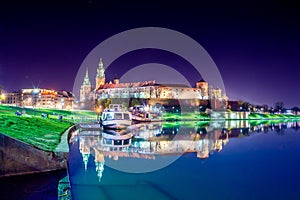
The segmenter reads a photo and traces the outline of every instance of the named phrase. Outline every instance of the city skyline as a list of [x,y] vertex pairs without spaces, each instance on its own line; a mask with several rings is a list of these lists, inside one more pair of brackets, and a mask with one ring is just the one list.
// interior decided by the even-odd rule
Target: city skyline
[[[68,3],[48,2],[44,7],[40,4],[17,2],[13,5],[7,5],[1,6],[0,35],[1,39],[0,56],[0,84],[8,91],[34,87],[72,90],[77,71],[87,54],[102,41],[115,34],[133,28],[150,26],[163,27],[179,31],[193,38],[205,48],[218,67],[222,76],[229,99],[234,100],[243,100],[255,104],[266,104],[273,106],[276,101],[283,101],[287,107],[300,106],[300,96],[297,91],[300,82],[298,69],[299,63],[299,29],[296,25],[299,21],[299,7],[287,3],[277,2],[260,4],[256,3],[238,4],[237,3],[212,5],[207,3],[201,7],[189,4],[164,4],[159,6],[152,4],[139,8],[143,5],[124,6],[90,1],[82,1],[78,3]],[[134,67],[151,62],[157,62],[178,69],[184,67],[190,83],[195,83],[201,79],[201,75],[193,73],[192,66],[183,59],[168,52],[150,49],[146,49],[128,53],[120,57],[107,68],[107,75],[111,80],[116,73],[121,76]],[[166,78],[166,82],[174,80]],[[140,16],[138,20],[135,16]]]

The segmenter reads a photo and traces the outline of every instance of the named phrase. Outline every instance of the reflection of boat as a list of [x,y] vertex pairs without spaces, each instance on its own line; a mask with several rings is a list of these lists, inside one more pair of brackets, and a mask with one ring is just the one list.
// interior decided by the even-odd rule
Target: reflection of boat
[[122,109],[122,105],[116,104],[111,104],[109,109],[105,109],[101,117],[101,125],[106,129],[124,129],[131,125],[132,120],[132,116],[130,112],[124,111]]
[[139,105],[137,106],[132,107],[131,111],[132,115],[132,120],[136,121],[137,122],[157,122],[162,121],[162,114],[158,110],[154,111],[155,110],[150,110],[148,106]]
[[102,133],[102,145],[107,146],[116,146],[120,147],[125,146],[130,146],[131,144],[131,142],[132,134],[127,132],[124,130],[104,130]]

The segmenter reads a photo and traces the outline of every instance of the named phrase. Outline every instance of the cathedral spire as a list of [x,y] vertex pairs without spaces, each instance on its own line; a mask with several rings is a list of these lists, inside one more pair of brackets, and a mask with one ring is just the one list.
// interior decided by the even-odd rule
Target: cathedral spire
[[95,77],[100,78],[105,78],[104,72],[105,70],[104,71],[104,66],[102,60],[102,58],[100,58],[100,59],[97,70],[97,76]]
[[103,68],[103,65],[102,58],[100,58],[99,65],[99,67]]
[[97,70],[96,81],[96,85],[95,90],[97,90],[100,86],[105,84],[105,75],[104,71],[105,73],[104,65],[102,61],[102,58],[100,58]]
[[91,85],[89,78],[88,72],[88,68],[87,67],[85,76],[84,80],[83,85]]

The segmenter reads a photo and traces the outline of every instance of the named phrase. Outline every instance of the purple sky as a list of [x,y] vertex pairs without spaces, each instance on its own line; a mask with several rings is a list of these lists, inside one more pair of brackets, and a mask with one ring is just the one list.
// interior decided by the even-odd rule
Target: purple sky
[[[81,0],[76,3],[69,1],[50,1],[46,4],[42,1],[27,3],[13,1],[11,5],[7,3],[0,3],[0,85],[9,91],[35,86],[48,88],[72,90],[76,73],[84,59],[91,50],[106,38],[125,30],[133,28],[151,26],[170,28],[181,32],[191,37],[201,44],[208,52],[217,65],[222,75],[229,98],[235,100],[240,99],[259,104],[268,104],[273,106],[275,101],[283,101],[287,107],[295,105],[300,106],[300,79],[299,75],[300,69],[300,8],[294,4],[277,1],[272,1],[264,3],[254,3],[250,1],[243,4],[233,2],[219,4],[217,1],[198,5],[184,1],[180,4],[172,2],[163,4],[154,1],[139,3],[139,1],[125,5],[115,1],[104,1],[100,2]],[[191,84],[201,78],[199,74],[195,74],[187,62],[180,58],[167,52],[147,49],[129,53],[121,57],[110,65],[107,71],[108,78],[112,78],[116,72],[119,76],[135,66],[151,62],[158,62],[175,68],[185,73]]]

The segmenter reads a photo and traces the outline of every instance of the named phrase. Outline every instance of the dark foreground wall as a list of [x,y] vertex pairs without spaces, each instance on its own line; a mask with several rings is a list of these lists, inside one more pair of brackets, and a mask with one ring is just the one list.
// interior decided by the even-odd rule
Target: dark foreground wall
[[24,174],[43,172],[61,169],[67,169],[67,161],[68,153],[59,153],[47,152],[37,149],[32,146],[20,141],[0,133],[0,177]]

